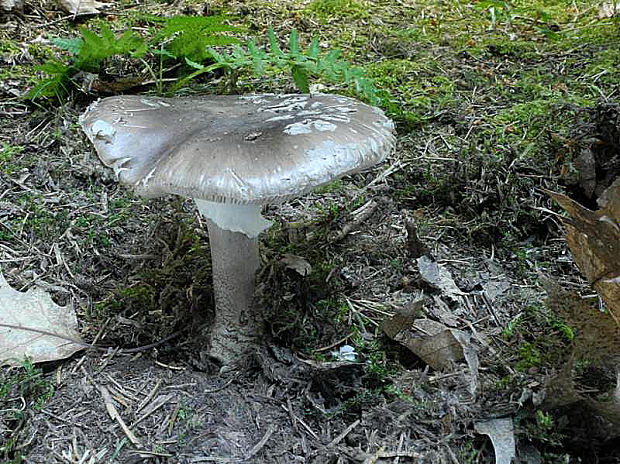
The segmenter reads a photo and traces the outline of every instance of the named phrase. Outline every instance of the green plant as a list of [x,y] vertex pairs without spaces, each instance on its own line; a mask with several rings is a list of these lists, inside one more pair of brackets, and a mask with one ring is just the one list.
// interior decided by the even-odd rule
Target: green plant
[[475,4],[475,7],[482,10],[486,10],[489,14],[492,29],[495,29],[499,23],[505,23],[511,25],[514,21],[527,26],[550,39],[557,39],[558,36],[552,24],[552,18],[550,14],[543,10],[534,6],[517,7],[508,1],[502,0],[481,0]]
[[514,319],[508,322],[508,324],[502,330],[501,335],[504,339],[508,340],[513,337],[514,334],[519,325],[522,321],[520,316],[519,316]]
[[[225,24],[225,16],[200,17],[178,16],[166,19],[148,15],[145,20],[155,25],[152,40],[147,41],[129,30],[117,37],[107,24],[101,23],[98,34],[84,27],[80,29],[81,37],[66,39],[53,39],[52,43],[71,55],[67,62],[57,59],[49,60],[36,69],[46,75],[27,93],[26,98],[35,101],[41,98],[61,99],[69,94],[74,85],[73,78],[79,72],[99,73],[103,63],[112,58],[124,56],[133,59],[139,59],[152,76],[159,92],[163,91],[162,85],[164,69],[163,62],[172,60],[196,70],[188,74],[182,67],[181,78],[171,90],[176,90],[201,75],[218,70],[224,73],[234,85],[238,72],[249,72],[256,76],[270,76],[289,73],[300,92],[309,93],[309,78],[318,78],[351,88],[354,93],[375,105],[388,100],[374,88],[373,80],[367,77],[363,68],[350,65],[337,49],[321,52],[317,37],[312,40],[307,50],[302,50],[295,28],[290,33],[288,51],[283,51],[278,44],[277,38],[270,28],[267,34],[268,42],[266,50],[259,48],[254,40],[249,40],[245,47],[239,46],[238,39],[229,35],[241,29]],[[159,73],[154,70],[153,56],[159,60]],[[232,52],[224,51],[219,47],[233,45]]]
[[0,161],[7,161],[13,156],[22,152],[24,147],[11,145],[7,142],[3,142],[0,151]]
[[369,10],[368,6],[354,0],[312,0],[307,7],[307,10],[313,13],[323,20],[336,17],[343,17],[356,19],[361,18],[366,18],[370,16]]
[[197,70],[183,79],[174,88],[179,88],[191,80],[203,74],[217,70],[222,70],[230,76],[242,70],[250,72],[257,76],[281,74],[286,72],[290,73],[297,88],[302,92],[306,93],[310,92],[309,77],[318,77],[334,83],[342,84],[352,87],[357,95],[363,97],[373,104],[379,103],[381,99],[371,79],[365,76],[365,72],[362,68],[353,66],[343,59],[339,50],[335,49],[325,53],[321,53],[318,38],[315,37],[305,52],[300,46],[297,32],[294,28],[289,35],[289,51],[282,51],[271,27],[267,33],[268,45],[266,50],[259,48],[254,40],[248,40],[245,49],[239,45],[235,46],[231,52],[220,52],[212,48],[208,50],[215,62],[207,66],[186,59],[187,63]]
[[540,350],[535,343],[525,342],[520,345],[518,350],[519,360],[516,365],[517,370],[523,371],[529,368],[536,367],[540,366],[542,361],[542,356]]
[[227,16],[176,16],[169,18],[163,18],[156,16],[147,16],[147,20],[161,26],[161,28],[155,35],[151,41],[154,50],[163,45],[166,52],[165,56],[182,61],[186,59],[196,62],[202,62],[210,58],[209,47],[230,45],[238,43],[239,39],[223,33],[241,32],[240,28],[226,25]]
[[[5,415],[1,425],[9,426],[10,430],[2,430],[11,434],[2,434],[0,437],[7,438],[0,443],[0,458],[3,463],[21,463],[23,458],[17,447],[20,441],[19,432],[27,410],[40,411],[44,405],[54,394],[54,388],[51,382],[44,378],[42,370],[38,368],[30,360],[24,359],[17,368],[0,371],[0,409]],[[21,407],[13,407],[17,399]]]
[[536,422],[539,428],[544,431],[549,431],[553,428],[554,422],[553,424],[553,419],[550,413],[546,413],[541,410],[536,410]]
[[133,58],[141,58],[147,51],[147,45],[143,39],[128,29],[118,38],[106,23],[101,23],[98,34],[84,27],[80,28],[81,37],[68,39],[64,38],[51,39],[53,44],[71,54],[71,58],[68,64],[56,59],[49,60],[35,69],[48,76],[41,80],[26,94],[26,98],[33,101],[43,97],[51,97],[59,100],[69,93],[72,83],[71,77],[80,71],[98,72],[102,63],[106,60],[115,56],[129,56]]

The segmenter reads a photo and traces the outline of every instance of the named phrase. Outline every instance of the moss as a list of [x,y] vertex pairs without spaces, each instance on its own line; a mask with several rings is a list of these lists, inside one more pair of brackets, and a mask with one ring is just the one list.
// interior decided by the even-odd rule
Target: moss
[[6,174],[8,175],[12,174],[16,166],[12,163],[15,157],[24,151],[24,147],[19,145],[12,145],[4,141],[0,147],[0,173]]
[[427,56],[416,60],[396,59],[382,61],[368,66],[368,75],[374,79],[377,87],[385,90],[398,100],[398,104],[393,108],[388,108],[388,113],[396,119],[415,124],[425,119],[429,119],[452,104],[455,100],[455,84],[451,79],[441,74],[432,58]]
[[537,42],[526,40],[510,40],[503,37],[492,37],[483,41],[482,46],[478,48],[481,52],[496,56],[514,59],[529,60],[539,60],[544,59],[545,53],[543,52],[544,46]]
[[0,57],[4,60],[9,61],[10,59],[15,57],[21,53],[21,50],[18,43],[16,41],[9,39],[0,39]]
[[306,10],[322,20],[341,18],[356,19],[364,19],[370,16],[369,12],[370,8],[368,4],[353,0],[312,0],[306,9]]
[[535,367],[539,367],[542,362],[542,356],[540,350],[535,343],[525,342],[519,346],[518,355],[519,359],[516,365],[516,369],[520,371],[524,371],[530,368]]

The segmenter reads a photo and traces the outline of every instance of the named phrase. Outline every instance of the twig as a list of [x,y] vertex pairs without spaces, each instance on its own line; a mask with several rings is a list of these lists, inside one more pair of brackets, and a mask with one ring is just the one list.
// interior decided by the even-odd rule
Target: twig
[[[402,450],[404,442],[404,433],[401,433],[399,439],[399,441],[397,449],[397,453],[403,452],[402,451]],[[398,455],[394,457],[394,464],[399,464],[400,460],[400,456]]]
[[328,448],[336,445],[341,441],[355,428],[360,424],[360,420],[358,419],[350,425],[340,434],[330,442],[327,446]]
[[249,452],[244,459],[248,461],[252,458],[262,449],[270,438],[274,431],[273,425],[269,425],[268,429],[265,434],[261,439]]
[[138,347],[132,348],[125,348],[109,346],[95,345],[64,335],[40,329],[18,325],[0,323],[0,327],[36,333],[53,337],[68,341],[83,347],[87,350],[95,350],[103,352],[106,352],[110,349],[116,349],[121,354],[130,354],[148,350],[156,347],[178,336],[189,329],[189,327],[185,327],[156,342]]
[[292,426],[294,430],[297,435],[301,435],[299,429],[297,425],[297,421],[293,411],[292,403],[290,399],[291,398],[287,396],[287,406],[282,405],[283,408],[287,410]]
[[141,417],[140,417],[131,424],[130,427],[135,427],[136,425],[144,420],[157,410],[159,409],[175,397],[174,393],[163,396],[159,396],[145,411]]
[[318,352],[322,352],[327,351],[347,341],[351,335],[349,334],[347,335],[341,339],[329,345],[315,349],[314,351]]
[[352,213],[353,220],[344,225],[340,231],[333,236],[330,240],[331,243],[339,242],[352,232],[360,227],[360,225],[367,221],[375,211],[378,205],[374,200],[370,200],[365,204]]
[[314,439],[318,440],[319,438],[317,434],[300,418],[295,415],[292,411],[292,407],[288,409],[283,405],[280,406],[285,410],[289,412],[289,413],[295,421],[300,423],[303,427]]
[[117,421],[123,431],[127,437],[135,446],[140,447],[141,444],[137,437],[131,431],[127,426],[116,409],[114,405],[113,401],[108,390],[103,386],[97,385],[100,392],[103,398],[107,412],[112,419]]
[[163,380],[159,379],[154,387],[144,400],[142,401],[136,410],[136,413],[140,412],[154,397],[161,385],[162,381]]
[[204,390],[203,393],[209,394],[218,392],[226,388],[233,382],[234,378],[230,378],[224,385],[211,389]]
[[384,447],[380,447],[374,454],[366,459],[365,459],[363,464],[375,464],[378,459],[382,457],[383,457],[382,454],[385,448]]
[[168,427],[168,435],[171,435],[172,433],[173,428],[179,413],[181,405],[181,401],[178,401],[172,414],[170,417]]

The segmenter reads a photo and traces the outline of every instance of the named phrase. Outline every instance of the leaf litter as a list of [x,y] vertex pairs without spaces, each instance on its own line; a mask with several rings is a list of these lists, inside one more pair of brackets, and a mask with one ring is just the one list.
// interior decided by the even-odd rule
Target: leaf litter
[[[526,304],[539,304],[542,296],[530,257],[521,261],[474,240],[471,244],[454,233],[454,215],[448,210],[437,215],[441,201],[416,211],[419,243],[405,243],[411,203],[395,199],[396,176],[376,172],[356,176],[337,194],[309,195],[294,204],[271,208],[269,213],[282,224],[282,236],[292,237],[284,252],[270,242],[264,257],[274,263],[262,280],[269,301],[296,319],[296,329],[312,335],[319,349],[310,358],[305,339],[284,343],[274,329],[268,349],[247,362],[240,372],[220,374],[201,356],[191,337],[144,352],[124,353],[111,347],[103,354],[93,352],[53,367],[56,391],[41,411],[28,411],[28,421],[9,424],[15,438],[32,462],[81,462],[90,457],[111,462],[459,462],[474,436],[474,424],[486,422],[490,413],[508,418],[540,405],[542,379],[534,367],[513,377],[522,379],[531,393],[519,406],[513,396],[522,388],[521,379],[503,391],[496,386],[510,376],[517,347],[499,334],[508,320],[517,324]],[[133,345],[166,336],[157,327],[203,325],[182,311],[185,306],[209,313],[209,289],[198,276],[183,282],[176,266],[167,280],[148,281],[145,270],[152,271],[171,265],[179,255],[204,268],[207,261],[193,241],[184,249],[185,230],[172,219],[192,217],[192,206],[164,200],[146,205],[115,191],[109,174],[91,158],[84,142],[71,126],[81,109],[69,105],[55,119],[29,113],[19,102],[8,102],[11,125],[2,126],[0,137],[26,147],[18,173],[2,175],[2,232],[10,231],[0,259],[6,260],[12,276],[72,283],[71,295],[88,339],[101,338],[107,345]],[[448,341],[439,345],[439,360],[446,362],[441,371],[410,350],[400,354],[404,363],[390,372],[392,353],[371,351],[375,343],[388,344],[378,328],[421,296],[426,302],[410,323],[423,319]],[[442,140],[448,148],[457,142],[464,147],[470,132],[460,133],[448,110],[417,134],[415,145],[404,139],[398,157],[417,157],[424,151],[423,163],[442,163]],[[365,210],[363,220],[341,227],[344,217],[315,218],[336,203],[342,212],[357,200],[356,194],[382,196],[381,207]],[[533,245],[553,263],[545,268],[560,275],[563,282],[585,291],[558,242]],[[234,1],[231,7],[261,24],[286,23],[290,18],[279,8]],[[337,319],[342,316],[331,300],[342,292],[348,305],[345,327],[360,329],[358,333],[338,331]],[[22,201],[30,193],[54,215],[50,227],[41,211],[30,211]],[[475,201],[483,202],[489,190],[481,178],[466,185]],[[107,236],[86,235],[96,228],[78,225],[86,221],[111,223]],[[437,259],[422,260],[422,269],[410,253],[426,254],[430,248]],[[131,220],[114,215],[117,205],[127,202]],[[333,313],[316,323],[318,300]],[[602,396],[618,386],[615,377],[596,390]],[[387,172],[405,173],[402,167],[411,161],[394,160]],[[503,273],[487,273],[489,259],[502,263]],[[477,462],[488,462],[487,445],[478,444]],[[278,333],[294,335],[289,320],[279,321]],[[529,444],[523,430],[516,429],[519,450]],[[204,233],[190,221],[187,230],[204,240]],[[291,251],[290,246],[308,240],[314,247]],[[334,243],[312,241],[314,236],[336,237]],[[10,96],[20,82],[2,83]],[[321,360],[321,354],[335,352],[336,362]],[[49,236],[55,241],[55,253],[47,254]],[[60,37],[67,34],[55,24],[48,27]],[[318,296],[308,289],[338,289]],[[356,362],[346,361],[350,348],[355,347]],[[467,112],[465,130],[475,130]],[[36,31],[25,28],[18,32],[28,37]],[[286,253],[295,257],[286,270]],[[140,304],[149,308],[147,315],[139,313]],[[105,318],[92,317],[102,307]],[[453,334],[465,334],[466,344]],[[477,64],[485,68],[488,55]]]
[[86,345],[81,339],[79,334],[77,318],[72,305],[62,306],[56,305],[48,293],[38,288],[33,288],[25,292],[20,292],[12,288],[0,271],[0,364],[16,366],[21,364],[25,358],[35,363],[52,361],[67,358],[79,351],[83,350]]

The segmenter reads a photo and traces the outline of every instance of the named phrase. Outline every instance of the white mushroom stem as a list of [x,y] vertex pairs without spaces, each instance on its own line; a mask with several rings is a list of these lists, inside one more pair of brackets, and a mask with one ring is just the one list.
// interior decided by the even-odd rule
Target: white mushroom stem
[[256,273],[260,266],[258,234],[272,224],[260,215],[260,205],[243,205],[221,204],[197,199],[196,203],[199,211],[206,219],[209,236],[212,260],[213,285],[215,298],[215,318],[210,338],[211,346],[208,354],[225,363],[232,362],[258,334],[259,326],[253,311],[253,302]]

